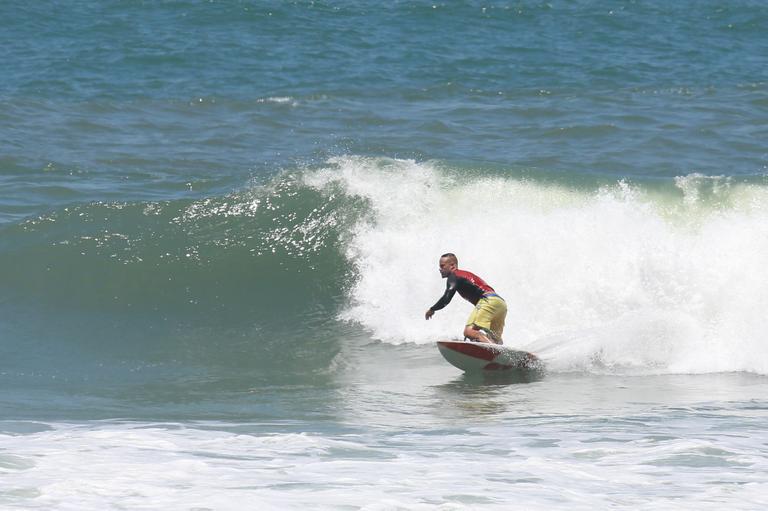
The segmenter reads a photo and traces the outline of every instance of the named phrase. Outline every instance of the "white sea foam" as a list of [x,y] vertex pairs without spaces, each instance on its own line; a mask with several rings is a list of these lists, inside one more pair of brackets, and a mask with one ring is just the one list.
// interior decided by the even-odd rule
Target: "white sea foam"
[[283,105],[287,105],[293,107],[300,105],[298,101],[291,97],[279,96],[275,97],[260,98],[256,101],[259,103],[265,103]]
[[411,509],[436,510],[495,509],[608,509],[757,509],[766,504],[766,454],[753,449],[759,440],[766,441],[764,429],[739,430],[742,434],[724,437],[687,418],[665,417],[666,430],[688,436],[653,436],[655,416],[637,417],[635,422],[611,422],[609,437],[600,436],[599,423],[605,428],[610,419],[586,418],[592,426],[585,428],[577,416],[553,421],[545,417],[441,432],[399,430],[379,438],[375,433],[330,435],[285,433],[249,434],[218,430],[216,424],[51,424],[49,430],[18,435],[0,434],[1,508],[9,510],[27,509],[84,510],[122,509],[211,510],[357,509],[376,510]]
[[376,338],[389,343],[425,343],[459,334],[471,306],[458,298],[427,323],[422,314],[441,294],[445,286],[437,271],[438,255],[450,251],[458,254],[461,267],[480,274],[508,301],[509,309],[505,342],[541,354],[553,370],[587,370],[675,372],[751,371],[768,375],[768,337],[764,319],[768,304],[768,269],[763,261],[768,249],[768,190],[764,186],[732,183],[729,179],[694,175],[682,177],[666,189],[656,191],[622,182],[589,191],[513,178],[467,175],[435,164],[401,160],[344,157],[331,160],[327,168],[306,175],[307,184],[322,189],[334,183],[350,195],[367,199],[371,217],[358,225],[347,246],[347,255],[360,275],[350,293],[351,306],[342,317],[362,323]]

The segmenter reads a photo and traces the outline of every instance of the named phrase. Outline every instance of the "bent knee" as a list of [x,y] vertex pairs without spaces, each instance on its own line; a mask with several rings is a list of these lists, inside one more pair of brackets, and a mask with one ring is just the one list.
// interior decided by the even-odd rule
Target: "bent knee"
[[464,336],[469,337],[474,336],[471,334],[473,334],[479,330],[479,328],[474,325],[466,325],[464,331]]

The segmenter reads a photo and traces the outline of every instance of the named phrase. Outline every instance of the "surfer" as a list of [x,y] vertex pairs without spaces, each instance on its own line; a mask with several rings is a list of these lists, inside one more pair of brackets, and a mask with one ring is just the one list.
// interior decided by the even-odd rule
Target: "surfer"
[[507,309],[505,301],[481,278],[470,272],[458,269],[458,261],[456,255],[452,253],[446,253],[439,258],[439,270],[442,277],[447,279],[446,290],[442,297],[431,307],[425,312],[425,319],[429,320],[437,310],[443,309],[452,299],[456,292],[475,306],[467,321],[463,334],[465,338],[478,342],[503,344],[502,337]]

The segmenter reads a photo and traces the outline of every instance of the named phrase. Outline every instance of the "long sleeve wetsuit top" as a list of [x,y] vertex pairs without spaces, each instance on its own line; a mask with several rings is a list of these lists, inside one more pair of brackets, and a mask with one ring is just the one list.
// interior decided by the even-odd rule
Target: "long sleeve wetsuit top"
[[457,291],[462,297],[474,305],[485,295],[491,293],[495,294],[494,289],[478,276],[470,272],[456,269],[447,276],[446,290],[443,296],[430,308],[435,311],[442,309],[451,301]]

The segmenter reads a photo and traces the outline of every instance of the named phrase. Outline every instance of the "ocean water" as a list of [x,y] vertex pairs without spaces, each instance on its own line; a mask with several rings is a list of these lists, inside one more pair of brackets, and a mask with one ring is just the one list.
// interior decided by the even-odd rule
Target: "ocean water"
[[[768,504],[768,267],[768,5],[757,1],[368,2],[368,1],[43,1],[0,4],[0,510],[162,509],[183,510],[764,509]],[[458,298],[427,323],[423,312],[443,293],[436,258],[447,250],[492,284],[509,305],[505,343],[537,353],[546,363],[545,375],[464,375],[442,359],[433,342],[459,335],[471,306]]]

